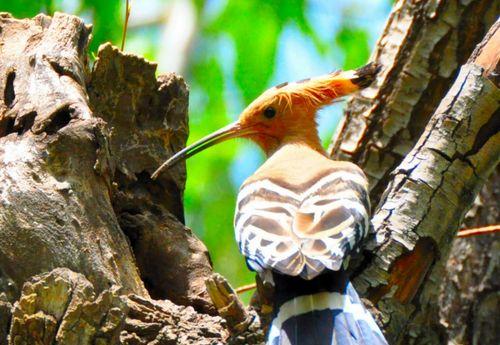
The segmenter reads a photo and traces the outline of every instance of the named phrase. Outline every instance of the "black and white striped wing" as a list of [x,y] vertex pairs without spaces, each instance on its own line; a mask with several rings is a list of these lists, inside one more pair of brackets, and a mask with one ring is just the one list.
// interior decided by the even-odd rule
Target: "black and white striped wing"
[[301,274],[304,278],[310,279],[316,276],[326,268],[333,270],[339,270],[344,260],[353,249],[359,244],[366,235],[369,228],[369,205],[366,179],[364,175],[344,172],[335,172],[326,176],[306,191],[300,207],[295,215],[292,226],[292,231],[301,243],[301,253],[305,258],[306,264]]
[[369,226],[367,187],[366,179],[362,173],[340,170],[335,170],[308,184],[296,188],[268,179],[255,181],[242,185],[238,198],[235,221],[236,238],[241,251],[245,255],[250,266],[257,271],[272,269],[284,274],[295,276],[299,275],[306,279],[312,279],[325,269],[339,270],[344,259],[366,234]]
[[301,248],[291,232],[293,219],[300,205],[300,195],[267,179],[256,181],[243,185],[238,195],[235,219],[235,233],[236,239],[242,253],[251,267],[257,271],[267,268],[285,269],[283,266],[296,257]]

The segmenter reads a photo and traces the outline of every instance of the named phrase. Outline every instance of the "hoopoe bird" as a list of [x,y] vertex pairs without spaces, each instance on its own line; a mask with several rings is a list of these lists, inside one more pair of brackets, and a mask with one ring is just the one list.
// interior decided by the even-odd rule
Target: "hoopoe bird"
[[237,121],[207,136],[177,153],[164,163],[151,177],[156,178],[162,169],[167,168],[213,145],[235,137],[247,138],[257,143],[267,156],[265,163],[242,184],[238,195],[234,220],[235,236],[240,250],[246,258],[249,268],[257,272],[263,281],[274,285],[274,314],[268,337],[268,344],[316,345],[387,344],[384,336],[358,296],[346,273],[346,265],[350,254],[359,248],[369,229],[369,203],[367,178],[359,167],[349,162],[331,160],[322,147],[317,129],[316,116],[318,110],[338,98],[370,85],[378,69],[373,63],[354,71],[337,72],[292,83],[283,83],[267,90],[244,110]]

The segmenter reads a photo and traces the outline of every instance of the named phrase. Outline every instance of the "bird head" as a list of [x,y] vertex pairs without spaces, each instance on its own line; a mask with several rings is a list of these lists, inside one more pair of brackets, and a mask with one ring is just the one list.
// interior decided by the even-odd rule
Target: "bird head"
[[186,159],[209,147],[232,138],[247,138],[255,142],[269,155],[282,145],[291,142],[303,142],[314,147],[320,147],[320,141],[317,133],[316,116],[318,109],[333,102],[337,99],[367,86],[372,82],[378,70],[378,65],[371,63],[359,69],[345,72],[339,71],[317,77],[290,83],[283,83],[267,90],[252,102],[240,115],[238,120],[201,139],[177,153],[164,163],[153,173],[152,178],[156,178],[162,169],[172,166],[181,160]]

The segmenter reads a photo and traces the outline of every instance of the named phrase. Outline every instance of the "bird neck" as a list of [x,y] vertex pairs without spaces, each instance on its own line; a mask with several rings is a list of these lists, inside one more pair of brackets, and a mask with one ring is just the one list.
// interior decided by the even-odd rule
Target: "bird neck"
[[266,157],[270,157],[276,153],[276,152],[291,146],[296,147],[306,147],[326,156],[326,152],[322,146],[321,142],[316,130],[312,133],[307,133],[287,136],[276,145],[265,148]]
[[286,182],[290,185],[301,185],[315,179],[318,174],[331,168],[332,162],[326,153],[322,148],[317,146],[313,148],[311,145],[302,141],[297,141],[293,142],[287,142],[282,145],[271,155],[267,159],[259,168],[245,183],[258,180],[271,178]]

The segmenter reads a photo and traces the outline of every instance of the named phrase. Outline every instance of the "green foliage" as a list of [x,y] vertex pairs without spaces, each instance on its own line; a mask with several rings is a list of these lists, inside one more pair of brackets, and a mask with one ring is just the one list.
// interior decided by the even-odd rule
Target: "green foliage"
[[[209,249],[215,266],[222,269],[223,273],[230,277],[237,277],[236,283],[247,280],[241,269],[244,265],[243,258],[239,254],[233,239],[232,221],[233,217],[235,190],[228,180],[232,159],[236,153],[235,143],[227,142],[206,151],[187,161],[188,179],[185,195],[185,205],[187,212],[187,222],[202,238]],[[192,94],[203,94],[203,100],[197,102],[199,109],[191,107],[190,116],[190,141],[194,141],[211,132],[229,123],[226,108],[226,103],[223,97],[224,91],[224,76],[219,61],[212,55],[192,63],[191,72],[195,77],[191,85]]]
[[93,25],[93,39],[90,45],[90,50],[95,53],[100,44],[109,41],[118,46],[120,46],[124,14],[123,14],[125,6],[124,1],[118,0],[82,0],[80,10],[77,12],[83,14],[90,13]]
[[[258,94],[260,89],[267,84],[272,74],[274,67],[278,36],[280,29],[279,22],[275,20],[275,13],[270,5],[262,4],[260,10],[255,7],[256,2],[238,2],[238,5],[230,5],[236,2],[231,2],[218,21],[218,29],[228,28],[226,31],[234,41],[236,52],[235,77],[237,83],[242,93],[246,103],[251,102]],[[243,25],[230,25],[230,23],[235,17],[243,21]],[[248,14],[259,10],[259,16],[248,16]]]
[[36,15],[41,12],[52,14],[53,10],[53,0],[18,0],[14,1],[10,0],[0,0],[0,12],[10,12],[16,17],[24,18],[25,17],[32,17]]
[[259,95],[263,88],[267,86],[274,71],[279,36],[285,25],[294,22],[303,31],[311,35],[315,36],[304,16],[305,4],[304,0],[282,1],[230,1],[215,22],[207,26],[207,32],[215,34],[225,33],[229,35],[235,44],[236,58],[234,69],[234,77],[246,103],[250,102]]
[[339,31],[336,36],[336,42],[344,53],[344,60],[343,69],[352,69],[364,65],[368,59],[370,51],[368,40],[368,34],[365,30],[345,24]]

